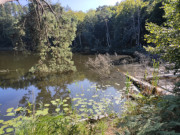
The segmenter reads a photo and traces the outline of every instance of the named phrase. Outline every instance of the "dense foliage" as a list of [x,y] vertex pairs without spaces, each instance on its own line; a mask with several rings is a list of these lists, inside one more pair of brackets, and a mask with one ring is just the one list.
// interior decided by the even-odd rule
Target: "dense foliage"
[[114,6],[103,6],[99,7],[95,10],[90,10],[82,17],[82,12],[78,12],[68,11],[76,15],[77,20],[82,20],[78,22],[77,36],[73,43],[73,47],[74,51],[93,51],[97,52],[97,51],[101,52],[114,51],[123,51],[121,50],[134,47],[141,48],[141,46],[146,44],[144,41],[144,36],[147,32],[145,28],[145,22],[151,22],[155,23],[160,26],[165,20],[163,17],[164,11],[161,7],[163,2],[159,1],[144,1],[140,0],[136,1],[132,0],[127,0],[120,3],[118,3]]
[[155,45],[155,47],[149,46],[147,49],[147,50],[157,54],[161,54],[162,57],[167,60],[171,62],[171,63],[175,63],[175,68],[178,69],[180,68],[180,5],[178,0],[171,0],[163,4],[163,9],[165,10],[165,14],[164,17],[165,17],[167,21],[165,22],[160,26],[156,25],[158,24],[151,23],[147,23],[146,29],[151,33],[145,36],[147,40],[148,43],[154,43]]
[[121,124],[118,125],[122,128],[124,125],[126,128],[125,132],[129,134],[146,135],[156,134],[161,135],[178,135],[180,131],[179,132],[180,122],[180,114],[179,116],[180,107],[179,102],[180,104],[180,97],[178,96],[163,96],[165,97],[154,96],[146,97],[142,95],[139,95],[139,98],[135,101],[137,102],[129,102],[127,106],[128,106],[128,110],[124,116],[120,121]]
[[53,10],[56,14],[52,13],[52,12],[48,7],[44,6],[43,13],[42,12],[37,5],[33,3],[29,3],[28,5],[23,8],[19,5],[7,3],[5,5],[0,7],[1,15],[0,21],[1,33],[0,39],[1,44],[1,48],[7,49],[8,48],[12,48],[18,51],[27,52],[25,51],[37,52],[39,53],[40,59],[36,66],[32,67],[30,71],[34,73],[38,73],[61,72],[74,71],[75,67],[73,66],[71,49],[69,47],[74,39],[76,30],[76,20],[69,15],[65,14],[62,7],[58,4],[52,6]]
[[[32,18],[37,19],[37,17],[35,14],[35,9],[30,10],[30,14],[28,14],[27,19],[30,21],[26,21],[27,23],[25,27],[26,33],[25,38],[29,39],[26,45],[29,44],[33,47],[32,48],[40,52],[40,58],[39,62],[36,66],[31,69],[31,72],[62,72],[74,71],[75,67],[73,66],[71,49],[69,47],[75,37],[76,27],[76,22],[71,16],[65,15],[61,6],[57,4],[53,6],[55,12],[57,13],[56,16],[52,13],[50,11],[43,15],[41,19],[43,20],[39,22],[37,21],[33,21],[32,23]],[[33,40],[29,40],[34,38],[34,42]],[[33,23],[36,22],[37,24]],[[31,29],[34,28],[34,30]]]
[[27,11],[28,10],[27,7],[23,7],[23,8],[19,5],[12,3],[8,3],[3,6],[0,7],[0,47],[1,49],[6,48],[11,48],[11,49],[16,46],[16,43],[18,39],[18,35],[22,32],[18,29],[17,24],[20,19]]
[[[166,21],[163,17],[165,11],[161,8],[162,4],[162,1],[144,1],[140,0],[136,1],[132,0],[127,0],[112,6],[101,6],[94,10],[90,10],[86,13],[79,11],[72,11],[70,8],[66,9],[65,7],[65,12],[62,12],[62,7],[56,5],[52,6],[56,9],[57,14],[65,14],[57,19],[71,18],[71,20],[66,21],[70,26],[72,19],[73,21],[73,27],[71,31],[71,38],[66,35],[69,42],[67,43],[71,45],[72,39],[74,40],[72,45],[73,51],[97,51],[106,52],[110,50],[119,51],[126,48],[139,47],[145,44],[144,40],[144,36],[147,32],[145,28],[145,22],[151,22],[155,23],[159,26]],[[1,14],[5,14],[4,11],[8,12],[12,9],[9,17],[3,16],[1,17],[3,21],[0,25],[2,33],[6,33],[6,35],[3,34],[3,41],[1,46],[6,47],[10,46],[13,47],[18,44],[17,50],[27,49],[33,51],[37,50],[40,43],[41,37],[38,37],[42,34],[42,37],[47,35],[43,35],[42,32],[44,32],[45,27],[41,25],[41,32],[38,26],[38,20],[41,18],[37,18],[36,11],[41,12],[37,8],[33,9],[32,3],[23,9],[19,6],[15,4],[11,4],[7,3],[4,7],[0,7]],[[11,33],[16,33],[17,38],[10,38],[15,40],[11,44],[9,39],[8,41],[7,39],[13,36],[7,33],[7,29],[11,31]],[[77,29],[76,35],[72,34],[75,29]],[[10,24],[12,25],[7,25],[7,21],[5,22],[6,18]],[[18,35],[23,35],[23,39],[18,37]],[[60,26],[59,31],[65,30]],[[46,15],[44,14],[43,16],[50,16],[50,12]],[[43,25],[53,25],[48,23],[46,24],[44,23]],[[77,27],[74,24],[77,23]],[[43,17],[40,19],[44,20]],[[53,19],[55,24],[54,18],[50,18]],[[24,26],[23,31],[21,30]]]
[[[168,95],[164,96],[162,95],[154,96],[150,95],[148,96],[144,96],[140,94],[135,100],[135,102],[130,101],[127,105],[127,109],[124,117],[120,121],[122,127],[122,123],[126,128],[125,132],[129,134],[146,135],[156,134],[161,135],[178,135],[180,132],[180,117],[179,113],[180,109],[180,99],[179,95],[180,89],[179,81],[175,87],[173,91],[172,90],[173,95]],[[165,14],[166,21],[160,27],[156,24],[152,23],[147,23],[147,29],[150,33],[146,36],[146,40],[150,43],[154,43],[156,46],[152,45],[146,48],[147,50],[152,52],[156,54],[160,54],[163,58],[170,62],[175,64],[175,69],[179,69],[180,57],[179,33],[180,11],[179,0],[171,0],[163,3],[163,7]]]

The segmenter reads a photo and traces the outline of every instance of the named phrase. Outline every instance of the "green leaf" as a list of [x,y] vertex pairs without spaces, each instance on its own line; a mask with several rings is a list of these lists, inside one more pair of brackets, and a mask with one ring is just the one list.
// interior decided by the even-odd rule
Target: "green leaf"
[[12,128],[7,128],[6,131],[8,133],[13,132],[15,130]]
[[0,120],[0,123],[3,123],[4,121],[5,120]]
[[66,98],[65,100],[64,98],[63,102],[67,102]]
[[8,112],[8,113],[13,111],[14,108],[9,108],[9,110],[8,108],[6,112]]
[[57,105],[56,101],[52,101],[50,102],[54,105]]
[[56,110],[54,111],[59,112],[60,110],[60,108],[56,108]]
[[94,98],[98,97],[98,95],[93,95],[95,96],[91,96]]
[[18,121],[17,123],[12,126],[14,127],[18,127],[22,125],[22,121]]
[[64,107],[70,106],[67,104],[63,104]]
[[68,108],[63,108],[64,111],[68,111],[70,109]]
[[3,130],[0,130],[0,133],[1,135],[5,133]]
[[21,111],[22,107],[20,107],[15,110],[17,111]]
[[61,99],[56,99],[57,102],[61,101],[59,100]]
[[85,105],[81,105],[82,108],[85,108],[87,106]]
[[9,113],[5,116],[15,116],[15,114],[13,113]]
[[43,106],[47,107],[51,105],[50,104],[46,104]]
[[92,103],[88,103],[88,105],[92,105]]
[[48,109],[43,109],[45,110],[38,110],[36,113],[37,116],[42,115],[43,115],[43,116],[48,114]]

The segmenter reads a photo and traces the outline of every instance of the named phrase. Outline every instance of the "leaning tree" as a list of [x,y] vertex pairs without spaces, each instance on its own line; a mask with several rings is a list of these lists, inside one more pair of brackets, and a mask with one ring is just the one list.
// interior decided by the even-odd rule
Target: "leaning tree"
[[[20,24],[23,22],[22,26],[20,25],[25,34],[20,37],[25,45],[30,44],[34,41],[33,44],[36,45],[37,50],[39,53],[40,58],[38,62],[35,66],[30,69],[30,72],[35,73],[58,73],[72,71],[76,70],[74,66],[74,64],[72,60],[72,53],[70,48],[69,47],[74,39],[75,38],[76,28],[76,21],[69,16],[68,16],[63,12],[63,8],[59,5],[58,4],[54,5],[49,4],[46,0],[28,0],[29,4],[29,9],[27,14],[21,17]],[[21,1],[15,0],[0,0],[0,4],[2,5],[6,3],[6,2]],[[25,39],[30,39],[28,40],[23,40]],[[18,45],[20,45],[19,42]]]

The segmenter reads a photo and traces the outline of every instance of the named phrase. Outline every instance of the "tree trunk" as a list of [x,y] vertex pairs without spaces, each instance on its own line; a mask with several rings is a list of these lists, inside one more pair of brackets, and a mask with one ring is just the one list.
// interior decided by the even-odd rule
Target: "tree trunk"
[[[135,19],[135,13],[132,15],[133,19],[133,31],[134,29],[133,38],[130,40],[132,41],[135,37],[135,41],[136,39],[136,32]],[[132,46],[132,42],[131,42],[131,46]]]
[[110,48],[111,47],[111,43],[109,42],[111,42],[110,39],[109,30],[107,22],[107,20],[105,20],[107,31],[106,35],[108,47]]
[[140,21],[140,7],[138,7],[138,25],[137,30],[138,28],[137,39],[137,44],[139,47],[140,43],[140,24],[141,26]]
[[82,47],[81,35],[79,33],[79,40],[81,49]]

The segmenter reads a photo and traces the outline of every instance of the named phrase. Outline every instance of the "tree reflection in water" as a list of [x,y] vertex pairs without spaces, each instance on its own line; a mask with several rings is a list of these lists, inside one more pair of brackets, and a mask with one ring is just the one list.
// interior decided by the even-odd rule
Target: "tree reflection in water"
[[[113,86],[113,90],[117,90],[123,89],[124,85],[124,80],[118,80],[121,86],[114,85],[114,80],[105,79],[101,80],[98,76],[86,68],[85,63],[89,57],[93,57],[94,56],[74,55],[73,59],[77,69],[77,72],[71,73],[60,74],[38,75],[34,76],[29,74],[28,71],[37,61],[37,57],[33,55],[34,56],[25,56],[22,54],[18,54],[15,58],[13,53],[1,53],[0,62],[0,70],[5,69],[9,69],[9,72],[0,73],[0,104],[5,104],[0,107],[1,113],[5,113],[6,109],[10,107],[27,106],[29,102],[33,102],[34,99],[36,105],[36,109],[40,108],[40,104],[49,104],[52,100],[59,99],[64,99],[69,97],[68,104],[72,104],[71,98],[76,96],[77,93],[81,93],[83,89],[88,89],[92,84],[96,85],[99,90],[106,91],[108,87],[105,87],[106,84]],[[9,95],[16,99],[13,105],[8,97],[6,101],[5,97]],[[50,112],[53,112],[55,110],[55,106],[51,105],[50,108]],[[86,91],[89,98],[92,98],[93,90],[90,94]],[[1,98],[2,94],[4,97],[2,102]],[[15,97],[10,94],[16,93]],[[82,86],[78,86],[79,82]],[[11,91],[7,90],[11,89]],[[9,92],[9,94],[6,93]],[[5,58],[6,55],[6,60]]]

